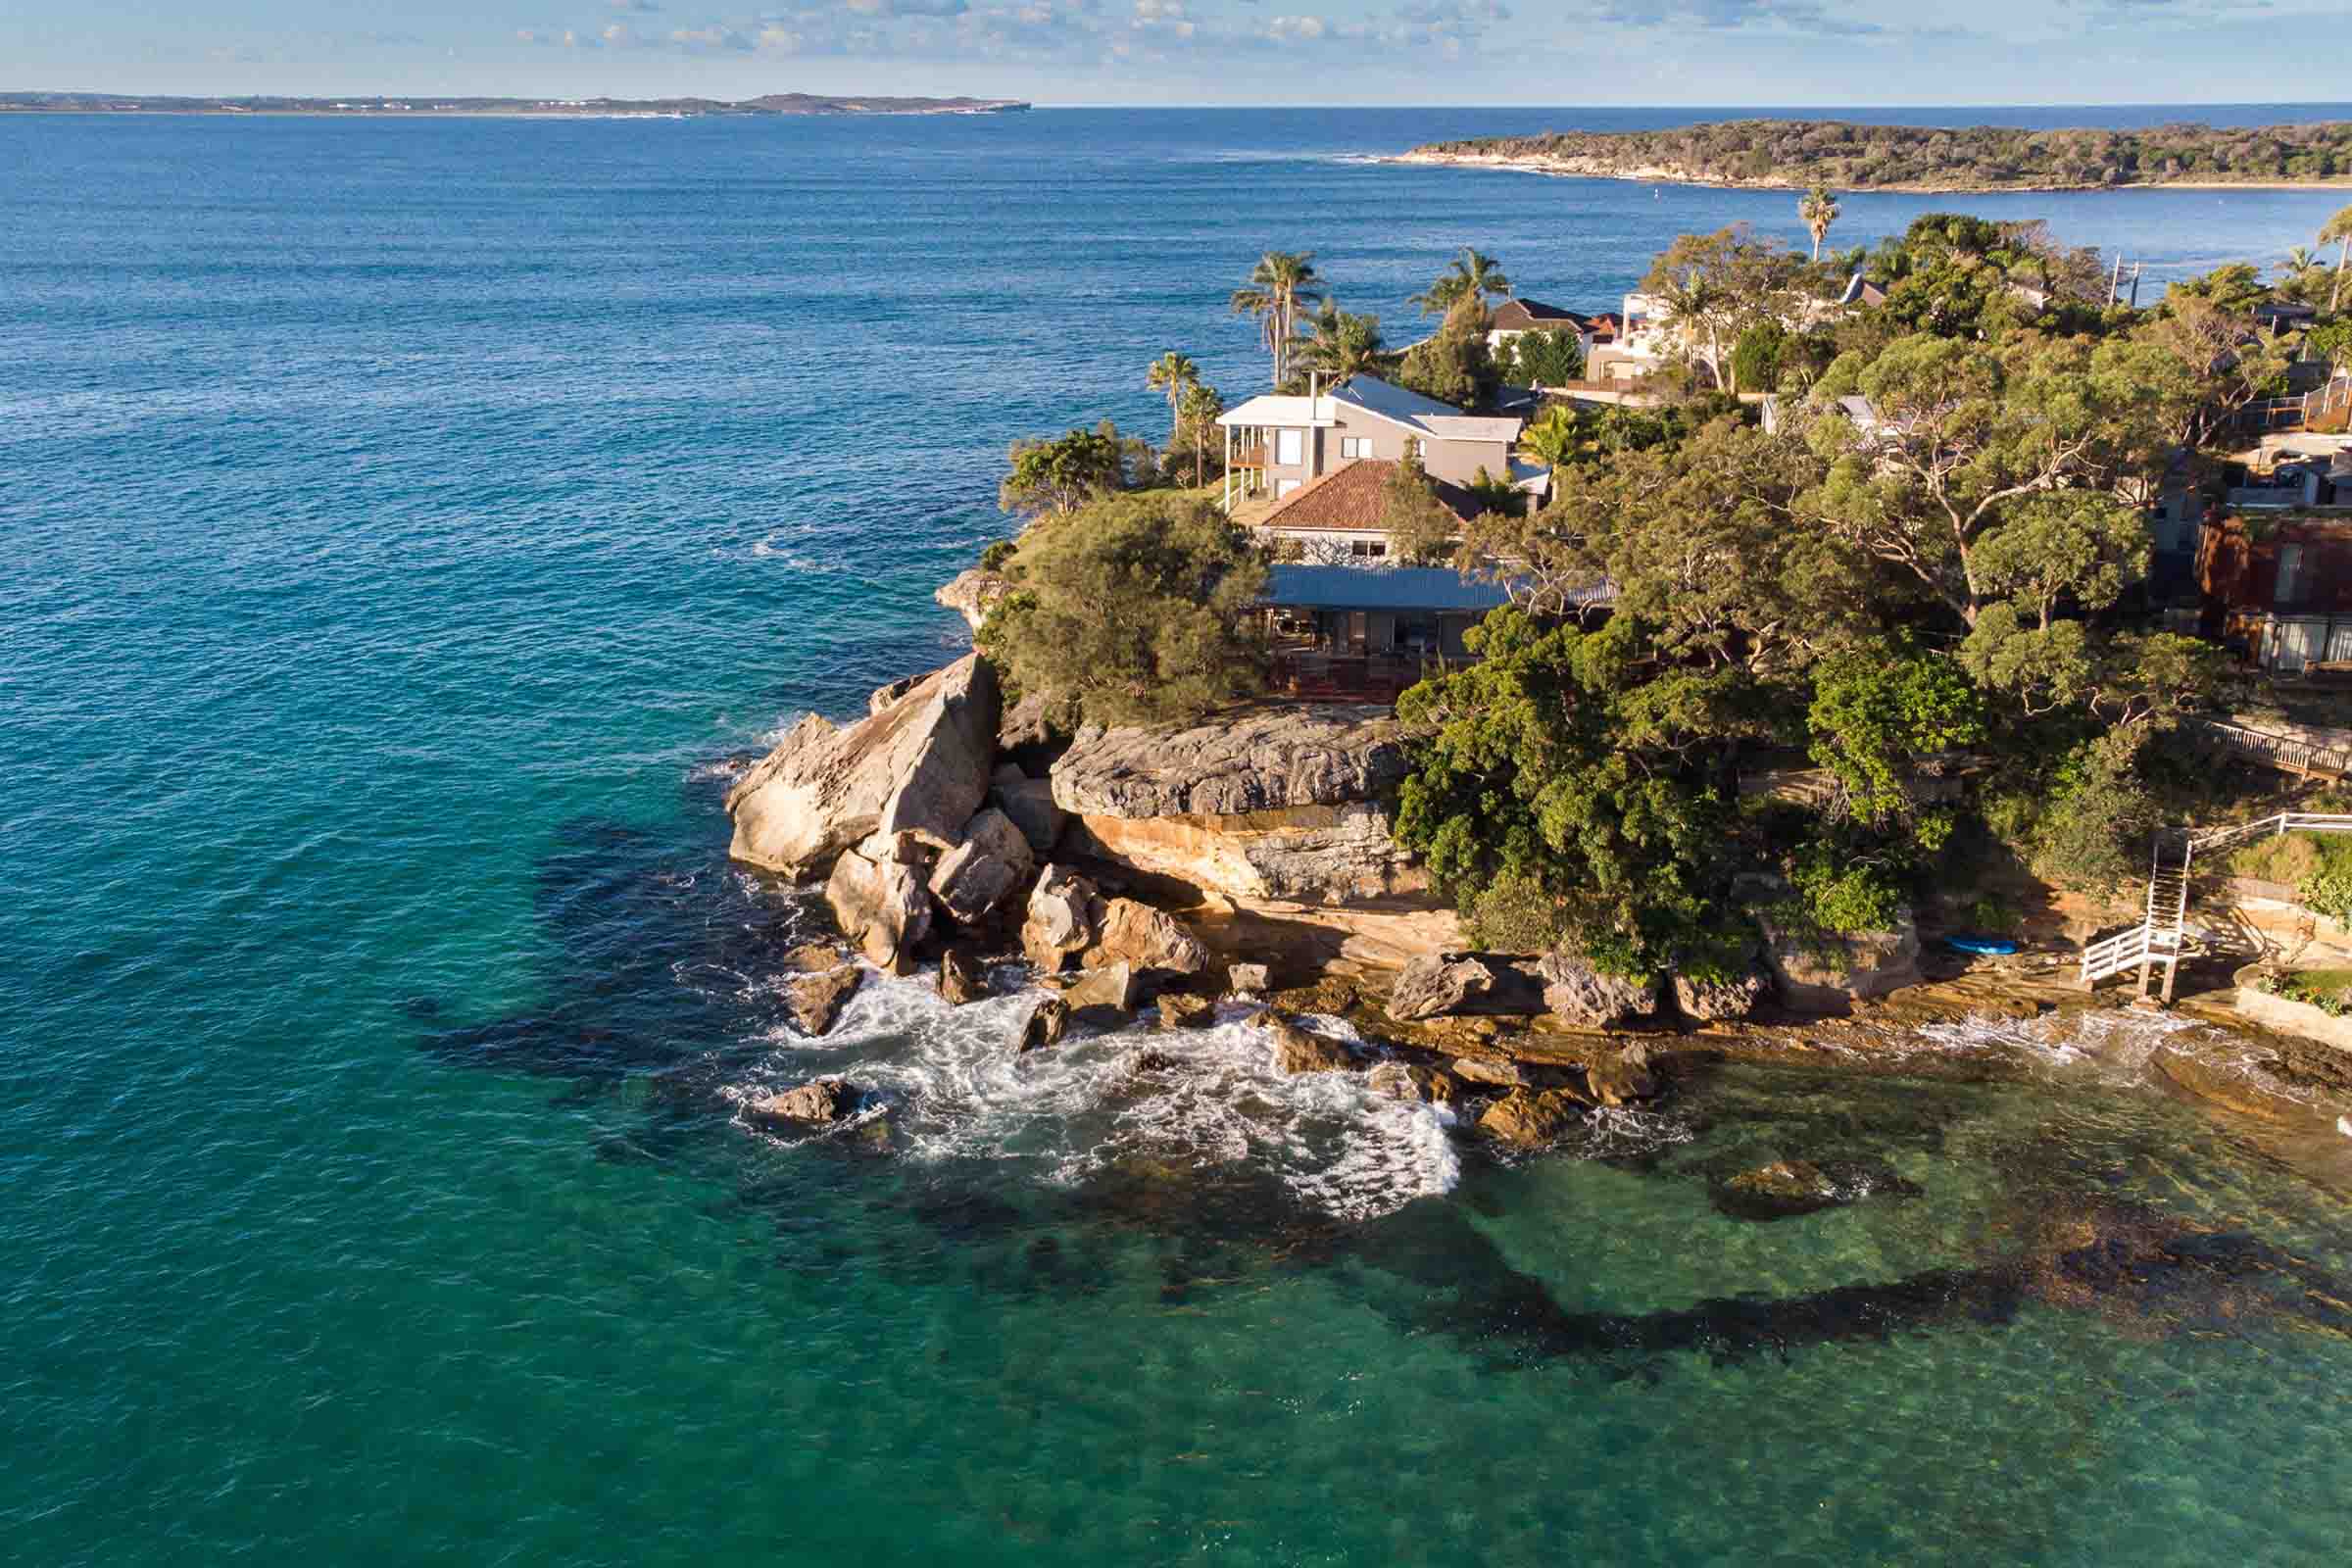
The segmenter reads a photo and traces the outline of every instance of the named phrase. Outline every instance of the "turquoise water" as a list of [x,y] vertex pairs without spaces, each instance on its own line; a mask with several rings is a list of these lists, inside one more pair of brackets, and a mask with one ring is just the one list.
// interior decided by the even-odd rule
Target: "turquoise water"
[[[1136,1037],[1102,1037],[1017,1069],[1002,1053],[1008,1002],[946,1016],[917,986],[872,987],[819,1048],[784,1029],[776,956],[816,917],[805,899],[728,870],[717,802],[731,766],[800,710],[855,711],[867,689],[962,646],[929,590],[1003,527],[991,501],[1004,443],[1103,414],[1154,429],[1143,366],[1182,346],[1232,395],[1263,374],[1251,332],[1220,301],[1260,247],[1313,248],[1349,306],[1393,318],[1455,244],[1477,241],[1538,298],[1605,305],[1675,230],[1744,219],[1794,231],[1784,198],[1379,167],[1361,156],[1556,113],[1118,113],[818,125],[1,122],[0,377],[0,848],[17,916],[0,954],[1,1538],[22,1562],[2322,1562],[2352,1531],[2352,1345],[2328,1300],[2352,1299],[2352,1214],[2342,1191],[2162,1096],[2136,1064],[2159,1041],[1922,1040],[1919,1074],[1886,1080],[1727,1069],[1544,1158],[1498,1163],[1427,1112],[1370,1102],[1344,1080],[1276,1080],[1238,1022],[1149,1071]],[[2335,201],[2313,193],[2133,193],[1976,201],[2176,270],[2304,242]],[[895,1101],[886,1142],[774,1143],[741,1125],[743,1093],[846,1066]],[[1721,1200],[1729,1173],[1784,1155],[1844,1161],[1870,1195],[1825,1213],[1759,1223]],[[1924,201],[1854,197],[1840,240],[1901,226]]]

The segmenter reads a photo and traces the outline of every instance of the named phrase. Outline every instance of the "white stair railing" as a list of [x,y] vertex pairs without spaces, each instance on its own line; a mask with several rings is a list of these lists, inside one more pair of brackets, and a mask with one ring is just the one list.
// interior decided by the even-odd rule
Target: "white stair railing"
[[2180,959],[2186,943],[2185,914],[2191,883],[2191,864],[2198,853],[2210,854],[2253,839],[2291,832],[2352,832],[2352,814],[2282,811],[2257,821],[2205,831],[2164,830],[2156,834],[2141,925],[2084,948],[2079,977],[2084,990],[2113,975],[2137,967],[2139,997],[2147,998],[2155,968],[2163,966],[2162,1001],[2172,1002]]

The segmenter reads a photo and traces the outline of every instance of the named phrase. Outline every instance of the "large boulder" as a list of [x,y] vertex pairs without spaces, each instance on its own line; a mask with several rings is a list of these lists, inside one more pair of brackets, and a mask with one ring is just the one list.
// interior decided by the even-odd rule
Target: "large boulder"
[[961,572],[935,591],[934,598],[937,603],[961,614],[976,635],[988,614],[1010,589],[1010,581],[998,573],[973,566]]
[[1481,1130],[1505,1142],[1523,1147],[1538,1147],[1552,1141],[1573,1124],[1585,1109],[1575,1098],[1560,1090],[1515,1089],[1490,1105],[1478,1123]]
[[1051,1047],[1059,1043],[1066,1032],[1071,1010],[1067,1003],[1057,995],[1039,999],[1026,1020],[1016,1050],[1020,1053]]
[[1658,984],[1655,978],[1638,980],[1599,971],[1588,961],[1555,950],[1543,956],[1536,969],[1544,983],[1544,1009],[1578,1026],[1592,1028],[1622,1027],[1650,1017],[1657,1009]]
[[1795,1010],[1843,1014],[1855,1000],[1879,997],[1919,981],[1920,940],[1909,908],[1900,908],[1894,927],[1885,931],[1839,935],[1809,930],[1777,922],[1768,914],[1758,917],[1765,939],[1764,956],[1783,1004]]
[[831,1030],[848,999],[855,994],[862,980],[864,972],[854,964],[844,963],[833,968],[791,976],[785,984],[788,1006],[800,1028],[810,1037],[821,1037]]
[[953,947],[942,954],[937,990],[950,1005],[962,1005],[986,994],[986,983],[976,971],[970,958]]
[[1002,711],[997,743],[1000,755],[1013,758],[1033,776],[1042,778],[1068,736],[1057,719],[1065,708],[1043,692],[1029,692]]
[[842,1079],[831,1078],[817,1080],[746,1103],[746,1111],[755,1118],[763,1121],[822,1125],[838,1122],[849,1114],[855,1103],[855,1095]]
[[1014,824],[1040,859],[1052,856],[1067,822],[1067,813],[1054,802],[1051,780],[1026,778],[1016,767],[1000,766],[992,784],[990,798],[992,805]]
[[1655,1098],[1659,1087],[1650,1069],[1646,1051],[1637,1046],[1630,1050],[1594,1060],[1587,1065],[1587,1085],[1593,1102],[1603,1106],[1617,1107]]
[[1263,1021],[1269,1035],[1275,1066],[1286,1075],[1352,1069],[1356,1064],[1354,1054],[1345,1044],[1308,1031],[1278,1015],[1268,1014]]
[[1400,1022],[1466,1014],[1532,1014],[1546,1010],[1545,981],[1534,962],[1495,956],[1458,953],[1418,956],[1404,965],[1393,985],[1387,1006],[1388,1015]]
[[1096,944],[1082,956],[1082,963],[1089,966],[1124,962],[1139,970],[1152,970],[1183,975],[1200,974],[1209,963],[1207,949],[1175,917],[1129,898],[1110,898],[1095,909]]
[[1210,999],[1187,993],[1170,991],[1162,994],[1155,1000],[1161,1027],[1168,1029],[1197,1028],[1210,1026],[1215,1020],[1215,1004]]
[[1134,1010],[1137,1000],[1137,973],[1131,964],[1122,961],[1090,969],[1062,992],[1062,1001],[1074,1013],[1101,1010],[1126,1014]]
[[912,950],[929,935],[933,906],[921,862],[907,859],[910,835],[894,839],[877,836],[840,854],[825,888],[827,903],[843,932],[873,964],[891,974],[904,975],[913,971]]
[[1070,820],[1063,840],[1072,852],[1242,902],[1275,901],[1313,906],[1425,896],[1428,885],[1426,870],[1393,840],[1391,810],[1382,803],[1368,802],[1297,807],[1229,815],[1176,815],[1134,819],[1090,813]]
[[1693,1023],[1730,1022],[1746,1019],[1773,990],[1772,978],[1759,959],[1752,957],[1727,975],[1699,979],[1678,971],[1672,982],[1676,1004],[1683,1016]]
[[1082,729],[1051,770],[1054,800],[1078,819],[1069,830],[1077,852],[1236,899],[1323,904],[1421,893],[1427,876],[1392,840],[1387,801],[1407,771],[1397,727],[1385,709],[1348,705],[1271,705],[1223,712],[1199,724]]
[[1061,866],[1050,864],[1044,868],[1028,900],[1021,937],[1024,954],[1040,968],[1049,973],[1058,972],[1069,959],[1093,946],[1098,934],[1097,915],[1102,902],[1090,880]]
[[1463,1084],[1452,1072],[1441,1067],[1388,1060],[1375,1066],[1367,1076],[1366,1086],[1375,1093],[1396,1100],[1450,1106],[1459,1100],[1463,1092]]
[[968,822],[961,842],[939,858],[928,883],[932,894],[952,917],[968,925],[983,920],[1029,881],[1036,866],[1030,843],[1004,812],[984,808]]
[[832,857],[873,834],[913,833],[938,849],[951,849],[987,793],[1001,702],[993,667],[974,654],[921,679],[864,719],[840,729],[815,714],[804,719],[728,793],[725,807],[735,821],[730,853],[738,858],[799,879],[820,869]]
[[1184,726],[1130,726],[1112,729],[1088,726],[1052,769],[1054,799],[1070,812],[1133,818],[1178,815],[1223,815],[1374,800],[1393,790],[1407,771],[1399,729],[1385,708],[1354,705],[1268,705]]

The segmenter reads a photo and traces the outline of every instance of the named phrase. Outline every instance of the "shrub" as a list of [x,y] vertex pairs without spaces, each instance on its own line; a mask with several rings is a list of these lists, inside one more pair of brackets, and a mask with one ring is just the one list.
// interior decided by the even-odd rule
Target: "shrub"
[[1262,689],[1262,659],[1245,612],[1264,589],[1266,568],[1243,530],[1235,527],[1207,501],[1162,492],[1111,496],[1043,520],[1025,534],[1009,564],[1022,586],[992,613],[979,639],[1017,690],[1050,694],[1089,722],[1115,723],[1186,719]]
[[2340,923],[2352,922],[2352,868],[2332,863],[2324,863],[2298,883],[2296,897],[2300,903],[2316,913]]

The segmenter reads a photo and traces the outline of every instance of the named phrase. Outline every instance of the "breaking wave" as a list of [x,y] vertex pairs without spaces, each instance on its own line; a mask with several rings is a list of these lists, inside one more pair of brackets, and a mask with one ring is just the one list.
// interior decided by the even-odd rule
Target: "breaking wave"
[[[869,978],[823,1040],[808,1040],[779,1025],[769,1038],[776,1049],[756,1079],[733,1090],[738,1100],[763,1094],[813,1073],[840,1074],[885,1107],[909,1158],[1013,1160],[1033,1166],[1041,1180],[1077,1185],[1134,1159],[1205,1168],[1246,1164],[1272,1175],[1301,1202],[1344,1220],[1371,1219],[1455,1186],[1461,1170],[1447,1110],[1378,1096],[1358,1073],[1283,1074],[1274,1066],[1269,1036],[1241,1005],[1222,1005],[1212,1025],[1195,1029],[1092,1029],[1077,1024],[1057,1047],[1022,1054],[1013,1046],[1039,993],[1015,992],[951,1007],[927,981]],[[1353,1037],[1337,1018],[1308,1017],[1301,1024],[1336,1038]],[[996,978],[1017,984],[1017,965]]]

